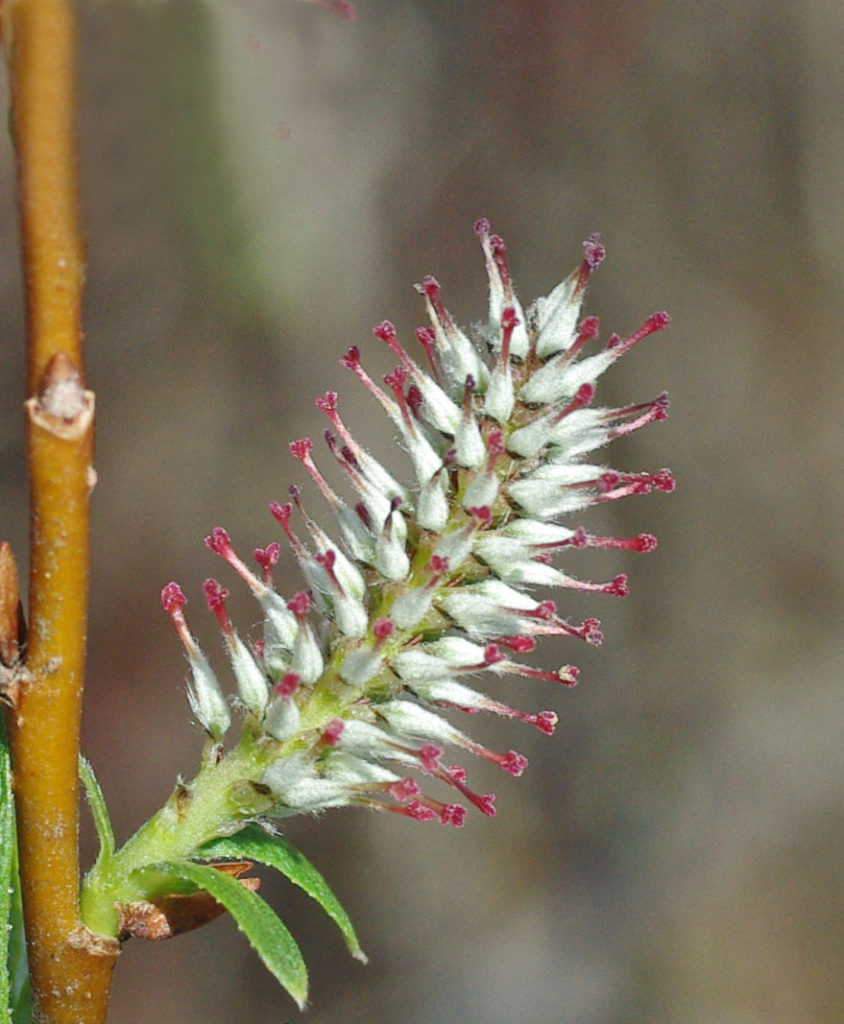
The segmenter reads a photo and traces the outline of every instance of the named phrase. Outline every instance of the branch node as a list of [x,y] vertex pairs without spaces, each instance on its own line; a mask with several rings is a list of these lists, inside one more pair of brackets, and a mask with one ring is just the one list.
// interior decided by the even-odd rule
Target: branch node
[[59,351],[49,361],[39,384],[38,399],[44,414],[69,421],[76,419],[86,407],[85,393],[79,372],[70,357],[63,351]]

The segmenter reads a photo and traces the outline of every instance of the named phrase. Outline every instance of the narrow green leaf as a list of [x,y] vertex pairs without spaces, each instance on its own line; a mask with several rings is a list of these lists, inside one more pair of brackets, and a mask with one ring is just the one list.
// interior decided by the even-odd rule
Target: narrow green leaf
[[9,755],[4,726],[0,726],[2,733],[0,737],[0,967],[0,1024],[11,1024],[11,995],[10,930],[12,902],[11,896],[14,891],[12,876],[15,858],[15,829],[13,800],[11,786]]
[[115,849],[115,840],[103,793],[90,763],[80,754],[79,761],[79,775],[82,782],[91,811],[100,844],[100,848],[97,860],[113,857]]
[[346,912],[318,870],[291,844],[283,836],[268,834],[261,826],[249,825],[231,837],[211,841],[200,849],[199,854],[204,857],[253,860],[280,871],[292,882],[300,887],[319,904],[338,926],[352,955],[357,959],[365,963],[368,959],[362,950],[353,926]]
[[28,960],[23,921],[23,910],[16,847],[10,888],[12,888],[9,939],[9,952],[8,959],[11,988],[10,999],[13,1024],[32,1024],[32,1013],[31,990],[29,980]]
[[190,882],[208,893],[227,909],[260,957],[265,965],[292,997],[300,1009],[304,1009],[307,993],[307,971],[298,946],[290,933],[266,902],[231,876],[210,866],[187,861],[174,861],[151,866],[154,870],[173,874]]
[[27,958],[25,945],[17,859],[16,829],[11,778],[11,766],[4,721],[0,715],[0,1024],[31,1024],[31,1012]]

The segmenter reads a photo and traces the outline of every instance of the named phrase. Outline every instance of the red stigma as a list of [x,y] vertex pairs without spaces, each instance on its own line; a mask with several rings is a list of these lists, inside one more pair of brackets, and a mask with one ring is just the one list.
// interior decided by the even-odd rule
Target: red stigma
[[575,397],[575,401],[578,405],[583,406],[589,405],[593,401],[595,394],[595,386],[590,383],[584,383],[578,390]]
[[394,631],[395,627],[393,622],[389,617],[385,617],[376,620],[373,624],[373,634],[378,642],[382,642],[388,638]]
[[395,326],[389,320],[385,320],[373,328],[373,335],[391,346],[396,342],[397,334]]
[[401,803],[403,803],[419,795],[420,791],[418,784],[412,778],[403,778],[394,783],[389,786],[388,791],[392,797]]
[[656,489],[666,493],[672,492],[676,486],[676,482],[668,469],[662,469],[653,475],[653,484]]
[[313,443],[309,438],[305,437],[289,443],[289,449],[292,455],[300,461],[305,462],[309,457],[312,451]]
[[554,733],[558,720],[557,715],[551,711],[540,711],[534,718],[533,724],[542,732],[550,736]]
[[301,618],[309,613],[311,608],[311,600],[308,594],[304,592],[297,592],[287,603],[287,607],[297,618]]
[[286,531],[288,530],[293,507],[289,502],[282,505],[277,502],[271,502],[269,507],[272,515],[282,526]]
[[300,678],[297,673],[287,672],[282,678],[273,688],[275,692],[285,698],[289,698],[294,694],[300,683]]
[[220,610],[225,608],[225,602],[229,595],[229,591],[223,587],[214,578],[209,578],[204,582],[203,587],[208,608],[216,614]]
[[438,280],[431,275],[426,275],[422,281],[421,287],[424,293],[435,304],[439,298],[440,292],[440,286]]
[[505,660],[505,655],[501,652],[496,644],[489,644],[484,650],[484,667],[490,666]]
[[605,248],[601,242],[599,233],[592,233],[583,243],[584,259],[590,271],[594,271],[602,263],[606,256],[606,252]]
[[448,825],[452,825],[456,827],[461,827],[465,824],[466,808],[459,804],[447,804],[440,813],[440,823]]
[[338,718],[333,718],[326,726],[322,734],[323,739],[328,746],[336,746],[340,739],[344,728],[344,723],[342,719]]
[[324,553],[315,555],[317,562],[325,568],[327,572],[332,573],[333,568],[336,560],[336,552],[332,549],[328,549]]
[[607,587],[606,592],[615,596],[625,597],[629,595],[629,588],[627,576],[623,573],[617,575]]
[[442,754],[442,750],[434,745],[429,743],[424,745],[418,750],[418,755],[421,766],[426,772],[433,773],[439,768],[439,759]]
[[495,794],[485,794],[485,795],[478,797],[474,804],[485,814],[491,817],[496,816],[497,812],[494,805],[495,798]]
[[204,542],[209,549],[218,554],[221,554],[230,547],[230,538],[224,529],[220,527],[214,527],[210,535],[204,538]]
[[187,601],[186,597],[178,584],[174,580],[165,586],[161,592],[161,600],[164,610],[171,615],[183,608]]
[[418,800],[412,800],[404,809],[408,817],[421,821],[430,821],[438,817],[435,811]]
[[474,506],[467,509],[468,514],[480,524],[487,525],[491,522],[492,516],[490,508],[487,506]]
[[270,571],[276,564],[280,556],[280,545],[276,542],[272,542],[265,548],[256,548],[253,553],[253,557],[259,566],[265,573]]
[[357,346],[352,346],[345,356],[341,357],[340,362],[343,367],[349,369],[353,370],[360,366],[360,353]]
[[327,391],[323,397],[319,397],[315,399],[315,404],[323,413],[332,413],[336,411],[337,401],[337,392]]
[[421,391],[416,384],[411,384],[407,393],[407,402],[416,419],[420,419],[420,412],[423,402],[423,396]]
[[415,332],[417,339],[425,351],[429,364],[436,379],[439,379],[439,373],[434,355],[436,336],[433,328],[427,327],[418,327]]
[[578,667],[573,665],[568,665],[560,668],[557,674],[560,682],[569,687],[576,687],[579,677],[580,671]]
[[502,431],[498,429],[491,431],[486,441],[487,449],[491,455],[495,456],[503,454],[505,450],[505,445]]
[[528,759],[523,755],[511,750],[500,762],[500,767],[515,777],[521,776],[528,765]]

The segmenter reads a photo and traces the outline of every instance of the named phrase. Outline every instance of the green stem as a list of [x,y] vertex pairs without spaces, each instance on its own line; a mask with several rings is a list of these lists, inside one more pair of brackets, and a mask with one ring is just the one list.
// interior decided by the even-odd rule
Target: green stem
[[165,804],[115,854],[102,853],[83,883],[81,906],[82,919],[92,931],[109,936],[117,935],[119,922],[116,904],[151,898],[150,883],[142,875],[143,870],[160,862],[182,860],[194,856],[203,844],[232,831],[232,823],[244,824],[270,807],[273,801],[245,780],[260,777],[264,769],[277,755],[278,745],[254,740],[246,732],[241,742],[218,762],[213,747],[208,748],[199,772],[191,785],[178,785]]

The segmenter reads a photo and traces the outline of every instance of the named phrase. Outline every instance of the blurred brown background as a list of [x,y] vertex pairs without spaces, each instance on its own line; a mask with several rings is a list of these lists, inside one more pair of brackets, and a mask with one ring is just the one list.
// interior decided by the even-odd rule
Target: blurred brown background
[[[831,0],[725,0],[722,4],[603,0],[360,0],[355,24],[289,0],[82,4],[81,137],[89,264],[87,308],[88,376],[100,403],[86,744],[124,838],[195,765],[201,738],[188,721],[182,656],[157,599],[162,584],[176,577],[191,597],[192,622],[210,653],[218,643],[201,605],[201,580],[224,569],[201,543],[210,526],[223,523],[244,552],[277,536],[265,505],[300,477],[285,442],[324,427],[311,397],[339,385],[348,417],[378,451],[392,438],[336,358],[353,342],[364,346],[372,369],[391,367],[369,330],[387,315],[406,337],[424,317],[411,283],[434,272],[461,323],[485,316],[485,277],[472,223],[483,214],[505,238],[522,301],[546,292],[579,261],[581,238],[600,229],[610,252],[587,298],[608,331],[631,332],[656,308],[672,311],[672,329],[645,342],[605,378],[600,395],[608,403],[647,399],[668,388],[672,418],[616,446],[609,459],[621,469],[674,469],[678,492],[631,501],[587,521],[624,534],[652,529],[661,545],[650,557],[593,553],[565,564],[584,577],[631,573],[632,597],[562,604],[603,618],[608,641],[598,653],[567,644],[546,658],[580,663],[582,684],[572,692],[514,682],[502,692],[528,707],[557,707],[562,721],[555,740],[494,722],[472,722],[486,741],[526,751],[532,768],[520,781],[475,768],[480,788],[498,791],[499,818],[472,816],[463,832],[348,811],[291,823],[288,834],[324,872],[352,913],[372,963],[351,962],[327,917],[284,883],[264,887],[301,943],[313,976],[310,1024],[824,1024],[841,1021],[844,1002],[842,691],[841,421],[844,240],[844,7]],[[222,921],[166,946],[127,945],[116,977],[114,1024],[275,1024],[300,1018],[229,921]],[[22,322],[9,142],[2,141],[0,532],[25,552]],[[244,598],[237,611],[244,629],[258,616]]]

